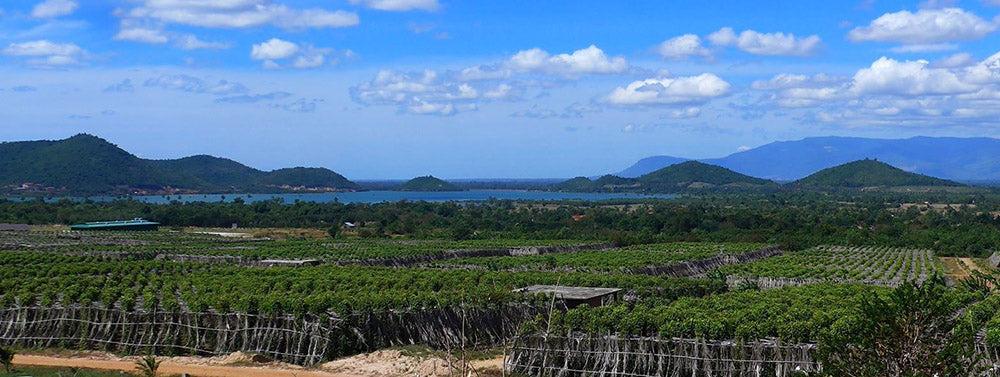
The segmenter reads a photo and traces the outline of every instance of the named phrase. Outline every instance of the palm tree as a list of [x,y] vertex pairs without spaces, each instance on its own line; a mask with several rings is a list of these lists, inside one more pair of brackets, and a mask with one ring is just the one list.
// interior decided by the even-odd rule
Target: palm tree
[[155,377],[157,370],[160,365],[161,361],[157,360],[155,356],[151,355],[148,355],[141,358],[136,361],[136,365],[138,366],[140,373],[143,377]]
[[0,348],[0,364],[2,364],[6,372],[10,373],[13,367],[13,359],[15,352],[12,350],[5,348]]

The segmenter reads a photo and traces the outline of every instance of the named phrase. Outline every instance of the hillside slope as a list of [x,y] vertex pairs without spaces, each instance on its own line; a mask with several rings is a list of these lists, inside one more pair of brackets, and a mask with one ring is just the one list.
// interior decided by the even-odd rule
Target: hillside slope
[[648,191],[662,191],[669,192],[673,190],[694,189],[716,186],[753,186],[776,185],[768,180],[753,177],[738,173],[720,166],[711,165],[695,161],[688,161],[664,168],[642,176],[637,179],[644,189]]
[[227,159],[204,155],[194,156],[171,160],[148,160],[142,159],[97,136],[80,134],[67,139],[52,141],[33,141],[0,143],[0,183],[0,192],[11,194],[29,194],[42,193],[84,195],[121,194],[153,194],[183,192],[246,192],[264,190],[280,190],[284,186],[304,186],[340,190],[354,190],[357,185],[338,174],[327,169],[315,168],[282,169],[272,172],[264,172]]
[[852,162],[819,171],[792,184],[798,187],[821,188],[825,187],[832,188],[894,187],[911,186],[955,187],[964,185],[956,182],[914,173],[910,173],[880,161],[867,159]]
[[435,177],[431,176],[423,176],[414,178],[394,188],[398,191],[462,191],[462,189],[455,185]]

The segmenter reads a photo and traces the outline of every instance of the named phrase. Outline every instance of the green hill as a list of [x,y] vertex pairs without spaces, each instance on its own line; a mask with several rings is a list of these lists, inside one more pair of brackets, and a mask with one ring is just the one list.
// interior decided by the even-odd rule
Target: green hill
[[211,182],[224,188],[233,188],[247,185],[248,181],[254,181],[263,178],[265,173],[228,159],[205,155],[198,155],[172,160],[151,160],[150,163],[164,171],[184,172],[207,182]]
[[565,192],[591,192],[596,190],[596,186],[593,181],[586,177],[581,176],[564,181],[553,186],[553,190]]
[[153,194],[179,192],[249,192],[263,190],[278,190],[281,185],[304,186],[303,182],[318,182],[324,185],[314,186],[348,190],[357,188],[356,184],[327,169],[284,169],[269,173],[248,167],[232,160],[202,155],[172,160],[147,160],[139,158],[105,140],[92,135],[80,134],[64,140],[50,141],[33,141],[0,143],[0,188],[0,192],[11,194],[34,194],[41,193],[85,195],[146,193]]
[[639,177],[637,180],[646,191],[657,192],[672,192],[693,189],[703,189],[721,186],[732,187],[754,187],[776,185],[773,181],[747,176],[719,166],[711,165],[695,161],[688,161],[667,167]]
[[613,192],[632,191],[637,190],[640,186],[636,179],[624,178],[613,175],[605,175],[595,180],[591,180],[586,177],[578,177],[565,181],[553,186],[553,190],[565,192]]
[[965,186],[956,182],[919,174],[908,172],[885,163],[876,160],[864,159],[821,170],[793,183],[793,186],[811,188],[851,188],[876,187],[925,186],[950,187]]
[[462,191],[462,189],[455,185],[435,177],[431,176],[422,176],[410,180],[394,188],[398,191]]
[[322,168],[314,168],[297,167],[275,170],[268,173],[263,177],[262,182],[269,185],[278,185],[301,186],[312,188],[321,188],[325,187],[341,189],[357,189],[358,185],[350,181],[343,176],[328,169]]

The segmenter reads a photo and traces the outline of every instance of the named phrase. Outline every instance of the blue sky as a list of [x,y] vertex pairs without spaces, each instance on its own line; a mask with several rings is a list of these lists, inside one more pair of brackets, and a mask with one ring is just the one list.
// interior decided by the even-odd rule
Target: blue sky
[[894,138],[914,136],[1000,136],[1000,0],[930,1],[697,1],[510,1],[370,0],[316,1],[252,0],[12,0],[0,5],[0,140],[61,139],[83,131],[101,136],[144,158],[175,158],[198,153],[228,157],[264,170],[298,165],[328,167],[353,179],[402,178],[428,174],[449,178],[567,177],[617,171],[646,156],[718,157],[775,141],[830,135]]

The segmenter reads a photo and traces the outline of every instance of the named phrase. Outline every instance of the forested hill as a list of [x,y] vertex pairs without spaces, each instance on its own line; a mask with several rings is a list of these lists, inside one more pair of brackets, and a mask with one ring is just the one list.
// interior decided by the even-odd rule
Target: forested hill
[[555,190],[563,191],[624,192],[676,193],[692,191],[737,189],[742,190],[752,190],[762,188],[779,189],[779,185],[771,181],[741,174],[722,167],[707,164],[696,161],[686,161],[663,168],[636,178],[625,178],[613,175],[606,175],[595,180],[591,180],[585,177],[579,177],[568,180],[554,186]]
[[227,159],[203,155],[171,160],[144,160],[96,136],[80,134],[67,139],[55,141],[35,141],[0,143],[0,188],[0,192],[8,194],[34,194],[41,193],[85,195],[146,193],[151,194],[182,192],[215,193],[234,192],[261,192],[299,190],[353,190],[359,186],[335,172],[321,168],[302,168],[282,169],[271,172],[261,171]]
[[820,188],[896,187],[907,186],[964,186],[959,183],[929,176],[908,172],[885,163],[875,160],[865,159],[822,170],[795,182],[794,185],[799,187]]
[[422,176],[410,180],[394,188],[398,191],[462,191],[462,189],[455,185],[448,182],[432,176]]
[[687,161],[667,167],[639,177],[637,180],[646,191],[659,191],[668,192],[687,189],[709,188],[719,186],[734,186],[745,187],[770,185],[777,186],[774,182],[741,174],[725,168],[696,161]]

